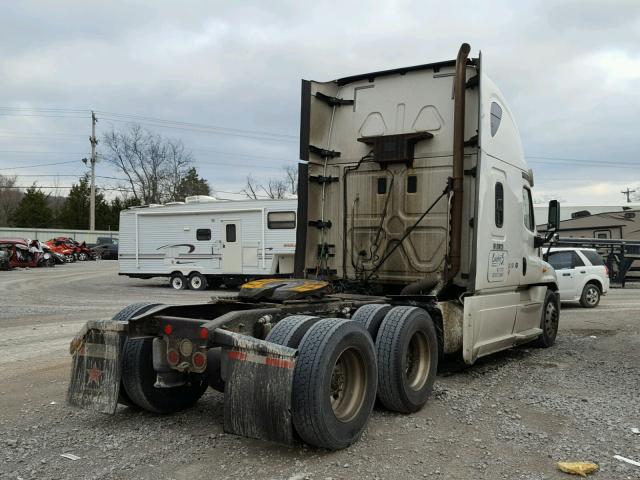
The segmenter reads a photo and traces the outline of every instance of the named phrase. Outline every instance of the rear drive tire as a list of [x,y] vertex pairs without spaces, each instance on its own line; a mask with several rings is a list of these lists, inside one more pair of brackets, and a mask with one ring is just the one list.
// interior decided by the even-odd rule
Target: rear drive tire
[[205,376],[193,376],[190,383],[182,386],[169,388],[158,388],[154,387],[156,380],[156,372],[153,367],[152,350],[153,337],[127,339],[123,348],[123,356],[122,379],[126,392],[133,403],[147,411],[160,414],[168,414],[182,410],[195,404],[207,389],[208,385]]
[[189,277],[188,281],[188,285],[191,290],[196,290],[198,291],[207,289],[207,280],[205,276],[197,272],[193,272]]
[[177,290],[182,290],[186,289],[187,285],[187,282],[184,276],[180,273],[173,273],[170,278],[170,283],[171,287]]
[[377,373],[374,345],[367,331],[358,323],[346,319],[329,318],[315,323],[304,336],[301,342],[294,372],[292,412],[294,426],[297,433],[304,442],[319,447],[335,450],[347,447],[359,438],[369,419],[375,400]]
[[580,302],[581,306],[585,308],[594,308],[600,303],[601,292],[598,286],[593,283],[587,283],[584,287],[581,295]]
[[303,315],[293,315],[280,320],[273,328],[266,337],[265,340],[276,344],[297,349],[302,339],[309,329],[316,323],[321,320],[319,317]]
[[551,347],[555,342],[557,334],[559,322],[560,305],[558,294],[548,289],[547,289],[543,306],[542,311],[540,327],[543,332],[533,343],[534,346],[545,348]]
[[380,325],[388,312],[392,309],[391,305],[385,304],[369,304],[361,307],[354,313],[352,320],[357,322],[363,325],[365,329],[369,332],[373,340],[375,341],[379,330]]
[[[125,322],[138,315],[143,313],[156,306],[161,304],[142,302],[138,303],[132,304],[119,311],[117,314],[112,317],[112,320]],[[124,385],[121,378],[118,399],[118,403],[122,404],[129,407],[137,407],[132,400],[131,400],[126,392]],[[124,346],[125,339],[122,343],[121,347]]]
[[438,341],[435,327],[429,314],[423,309],[416,307],[400,306],[390,310],[381,324],[376,341],[376,347],[378,367],[378,398],[387,409],[403,413],[415,412],[423,407],[432,391],[438,365]]

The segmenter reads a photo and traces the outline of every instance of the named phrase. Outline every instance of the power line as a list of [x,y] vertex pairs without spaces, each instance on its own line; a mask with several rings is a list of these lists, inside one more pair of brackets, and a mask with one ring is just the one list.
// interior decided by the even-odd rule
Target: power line
[[32,168],[44,166],[49,166],[60,165],[64,164],[77,163],[78,161],[79,160],[75,160],[71,161],[60,162],[41,164],[25,166],[13,167],[0,168],[0,170],[12,170],[19,169]]
[[233,128],[216,125],[204,124],[198,123],[164,119],[157,118],[133,114],[126,114],[102,111],[95,111],[105,117],[110,116],[135,120],[145,121],[170,125],[176,125],[186,127],[192,127],[200,129],[209,129],[219,131],[225,133],[236,133],[247,134],[280,138],[284,138],[292,140],[298,140],[297,136],[288,134],[272,132],[261,130],[254,130]]
[[[75,177],[79,178],[84,175],[70,174],[18,174],[17,177]],[[129,180],[121,178],[106,176],[96,175],[96,178],[108,179],[112,180],[125,181]]]
[[40,151],[18,150],[0,150],[0,153],[23,154],[43,154],[47,155],[51,154],[56,155],[87,155],[87,152],[70,152],[48,151]]

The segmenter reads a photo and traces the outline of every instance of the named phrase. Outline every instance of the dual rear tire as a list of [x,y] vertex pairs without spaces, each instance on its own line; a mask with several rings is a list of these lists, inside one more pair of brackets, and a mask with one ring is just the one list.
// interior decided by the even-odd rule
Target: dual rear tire
[[425,310],[415,307],[392,307],[388,305],[367,305],[360,308],[351,320],[297,316],[288,317],[279,322],[265,340],[298,349],[298,357],[294,372],[292,413],[295,430],[303,441],[312,445],[333,450],[347,447],[358,439],[366,426],[377,396],[387,409],[404,413],[415,412],[425,404],[432,390],[438,364],[438,343],[435,328],[429,315]]
[[[189,407],[196,403],[206,390],[208,386],[206,379],[198,376],[189,379],[188,383],[182,386],[169,388],[155,388],[156,372],[153,366],[152,337],[144,337],[140,338],[125,338],[122,348],[122,371],[118,402],[129,407],[137,407],[154,413],[165,414],[172,413]],[[128,321],[158,305],[151,303],[138,303],[130,305],[119,312],[111,319],[115,321]]]

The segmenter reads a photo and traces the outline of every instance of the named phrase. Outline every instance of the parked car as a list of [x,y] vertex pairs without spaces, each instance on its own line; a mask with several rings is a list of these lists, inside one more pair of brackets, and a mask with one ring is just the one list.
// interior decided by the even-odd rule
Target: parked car
[[10,246],[6,244],[0,243],[0,270],[10,270],[10,261],[9,263],[10,254],[9,249],[10,251]]
[[52,239],[45,242],[51,249],[53,252],[58,254],[64,257],[65,261],[69,263],[76,261],[76,255],[73,247],[69,246],[68,242],[62,240],[58,239]]
[[560,300],[564,302],[577,301],[585,308],[595,308],[599,303],[602,295],[606,295],[609,289],[609,277],[608,270],[601,257],[595,249],[579,248],[564,248],[558,247],[550,250],[546,259],[553,267],[557,274]]
[[21,267],[21,268],[36,267],[41,263],[42,257],[42,253],[34,249],[30,249],[30,244],[29,240],[22,238],[8,238],[4,239],[0,239],[0,248],[6,252],[8,256],[9,264],[10,268]]
[[87,244],[92,249],[94,253],[96,258],[118,260],[118,239],[110,237],[97,237],[97,244]]

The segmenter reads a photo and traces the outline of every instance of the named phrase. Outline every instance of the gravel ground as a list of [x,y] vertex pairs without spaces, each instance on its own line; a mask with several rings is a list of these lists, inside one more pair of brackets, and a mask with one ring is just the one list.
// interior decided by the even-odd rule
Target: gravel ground
[[[111,417],[68,408],[64,403],[70,361],[66,351],[70,337],[87,318],[109,318],[125,305],[139,301],[186,303],[205,301],[215,292],[172,291],[165,280],[133,280],[117,276],[117,262],[101,261],[42,269],[0,272],[0,427],[0,478],[45,479],[130,479],[190,479],[195,477],[261,479],[431,478],[516,479],[534,480],[572,478],[556,470],[556,461],[589,460],[600,464],[597,479],[640,479],[640,468],[613,459],[617,454],[640,461],[640,436],[631,430],[640,427],[640,289],[614,289],[594,311],[563,304],[560,332],[556,346],[550,349],[518,348],[491,356],[468,368],[449,360],[436,381],[435,394],[424,409],[413,415],[392,414],[376,407],[363,438],[352,447],[335,453],[302,446],[289,447],[225,434],[222,430],[222,396],[210,389],[196,407],[176,415],[161,417],[122,407]],[[79,456],[78,461],[60,457],[67,452]]]

